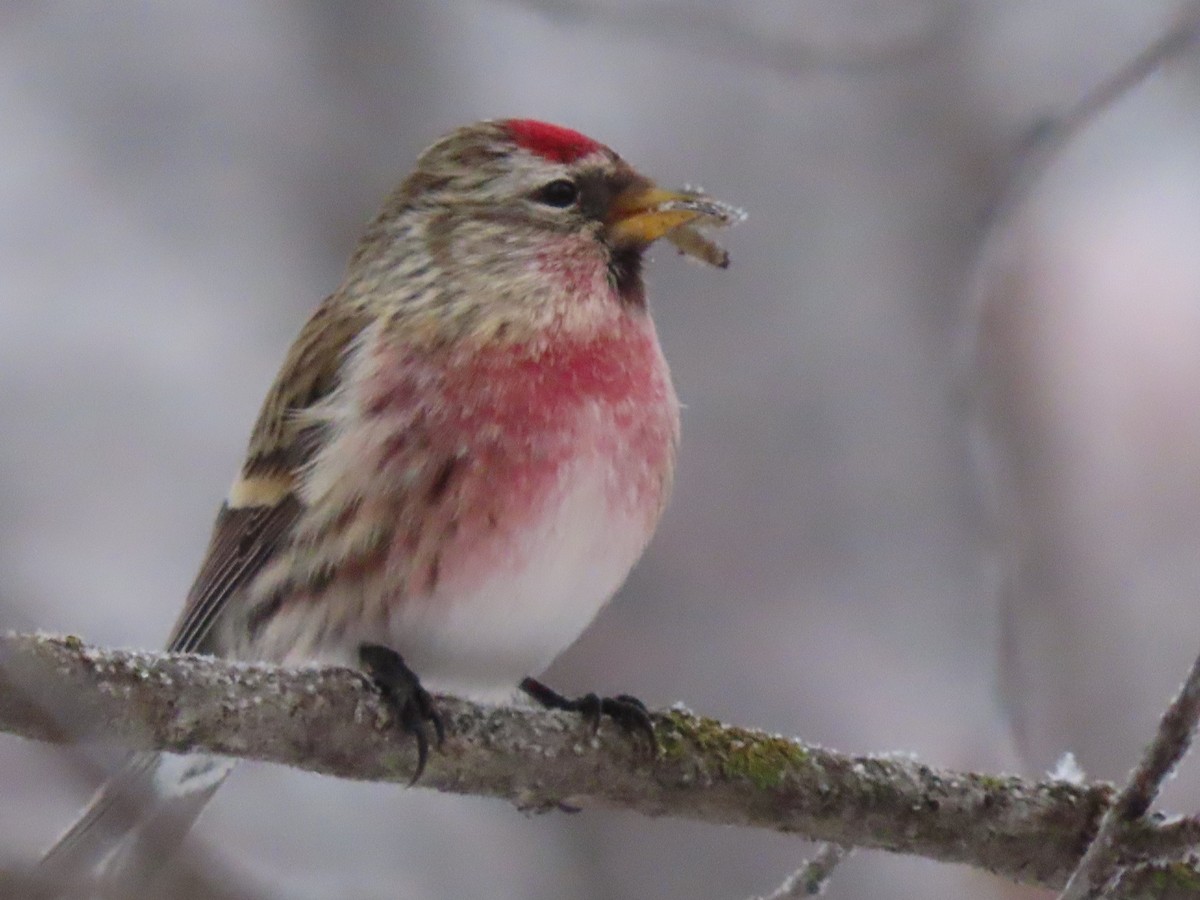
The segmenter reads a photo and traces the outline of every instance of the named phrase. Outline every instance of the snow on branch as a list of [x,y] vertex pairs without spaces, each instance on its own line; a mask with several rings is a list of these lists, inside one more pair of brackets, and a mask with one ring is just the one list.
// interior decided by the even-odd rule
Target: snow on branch
[[[503,798],[526,810],[618,808],[647,814],[774,830],[846,846],[881,849],[982,868],[1016,881],[1061,889],[1115,796],[1111,784],[1037,783],[1015,777],[942,771],[899,756],[852,756],[675,710],[653,714],[661,749],[653,760],[646,746],[605,722],[594,737],[577,716],[518,707],[487,707],[443,695],[434,698],[447,724],[447,738],[441,750],[432,754],[419,786],[448,792]],[[94,648],[73,637],[0,635],[0,730],[36,740],[65,742],[79,726],[126,749],[212,752],[361,780],[408,782],[415,759],[412,742],[389,721],[388,712],[360,674],[344,669],[293,669],[233,663],[205,657]],[[1200,820],[1149,817],[1128,827],[1120,853],[1126,871],[1118,896],[1200,897],[1200,867],[1184,860],[1200,842]],[[69,730],[46,714],[47,698],[58,697],[71,709]]]

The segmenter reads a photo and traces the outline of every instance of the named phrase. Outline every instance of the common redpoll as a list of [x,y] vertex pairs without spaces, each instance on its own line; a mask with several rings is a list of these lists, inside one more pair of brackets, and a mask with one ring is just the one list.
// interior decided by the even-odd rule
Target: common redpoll
[[[339,288],[315,311],[293,346],[254,426],[245,463],[219,513],[209,549],[168,645],[173,650],[282,663],[323,662],[363,668],[385,692],[424,759],[428,740],[442,729],[428,689],[487,699],[508,699],[518,686],[543,704],[615,717],[630,728],[649,727],[644,709],[631,698],[567,700],[532,678],[575,640],[624,580],[656,528],[670,489],[679,425],[678,403],[647,307],[641,274],[643,251],[664,236],[686,254],[723,267],[727,258],[697,228],[730,224],[738,214],[696,191],[661,191],[605,146],[569,129],[529,120],[500,120],[459,128],[430,147],[364,233]],[[133,758],[43,861],[55,877],[78,877],[112,857],[140,866],[175,843],[233,765],[224,759],[143,754]],[[121,796],[137,797],[136,821]]]

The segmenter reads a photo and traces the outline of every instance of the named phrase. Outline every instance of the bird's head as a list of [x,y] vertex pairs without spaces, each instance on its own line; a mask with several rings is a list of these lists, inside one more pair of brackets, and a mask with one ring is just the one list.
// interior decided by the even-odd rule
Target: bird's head
[[356,277],[373,295],[390,297],[432,326],[439,322],[459,333],[525,332],[552,322],[579,322],[606,313],[605,307],[643,307],[641,268],[643,252],[655,241],[666,236],[683,252],[722,267],[728,262],[723,252],[697,231],[697,226],[733,224],[739,213],[694,191],[666,191],[640,174],[611,149],[573,130],[533,120],[506,119],[481,122],[450,132],[422,153],[413,172],[404,180],[367,231],[351,263],[351,284]]

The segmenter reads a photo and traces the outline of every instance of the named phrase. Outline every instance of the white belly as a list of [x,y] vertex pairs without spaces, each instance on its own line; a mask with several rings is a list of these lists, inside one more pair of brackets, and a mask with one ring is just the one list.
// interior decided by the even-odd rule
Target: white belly
[[522,677],[539,674],[558,654],[572,644],[621,585],[650,537],[644,517],[633,517],[605,491],[608,474],[602,465],[593,461],[585,468],[581,465],[546,509],[514,542],[516,551],[492,573],[463,587],[450,571],[432,596],[423,602],[398,605],[389,618],[387,644],[399,651],[429,689],[484,699],[510,698]]

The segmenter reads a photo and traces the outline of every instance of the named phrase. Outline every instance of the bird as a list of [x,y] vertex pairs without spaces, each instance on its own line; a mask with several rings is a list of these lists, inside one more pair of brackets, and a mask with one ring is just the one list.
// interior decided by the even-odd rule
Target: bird
[[[623,583],[654,532],[671,491],[681,408],[647,305],[642,264],[647,247],[664,236],[684,254],[723,268],[729,257],[699,230],[733,224],[741,213],[695,189],[664,191],[606,146],[569,128],[530,119],[486,120],[452,131],[428,147],[366,228],[335,291],[321,303],[300,331],[262,405],[242,465],[217,514],[208,549],[167,644],[168,650],[282,664],[327,664],[357,668],[380,690],[418,747],[417,779],[431,743],[444,735],[433,692],[504,703],[522,691],[543,706],[612,717],[632,731],[653,731],[644,707],[632,696],[566,698],[535,678],[582,632]],[[42,859],[41,868],[58,884],[98,875],[135,884],[169,855],[234,764],[213,756],[140,753],[132,756]]]

